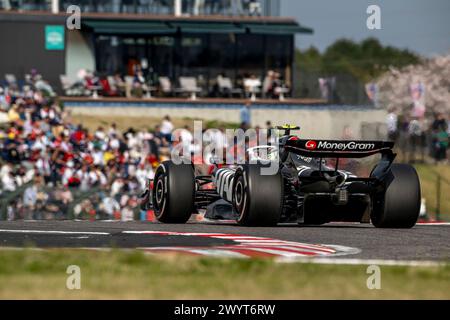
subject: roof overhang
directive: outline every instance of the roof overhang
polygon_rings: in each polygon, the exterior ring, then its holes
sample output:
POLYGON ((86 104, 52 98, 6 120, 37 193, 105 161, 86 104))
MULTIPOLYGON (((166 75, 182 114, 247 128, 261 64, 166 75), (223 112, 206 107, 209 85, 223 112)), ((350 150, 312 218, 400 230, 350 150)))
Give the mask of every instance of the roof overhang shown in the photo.
POLYGON ((178 29, 183 33, 212 33, 216 34, 231 33, 238 34, 246 32, 245 28, 238 24, 229 22, 205 22, 201 23, 197 22, 181 21, 183 22, 171 22, 170 25, 178 29))
POLYGON ((289 35, 299 33, 304 33, 311 34, 313 33, 313 29, 299 25, 298 23, 286 23, 282 24, 278 23, 258 23, 250 24, 249 23, 242 25, 248 29, 250 33, 257 34, 266 34, 285 35, 289 35))
MULTIPOLYGON (((255 17, 233 16, 187 16, 136 14, 89 13, 83 13, 82 23, 83 27, 90 29, 97 33, 110 34, 159 34, 180 32, 189 33, 233 33, 238 34, 242 33, 286 35, 290 35, 298 33, 313 33, 312 29, 298 24, 295 19, 286 17, 255 17)), ((30 21, 55 22, 64 23, 66 18, 66 13, 54 14, 47 12, 13 12, 0 10, 0 20, 9 21, 30 21)))
POLYGON ((175 33, 176 29, 170 27, 167 23, 154 21, 137 21, 131 20, 116 21, 94 20, 87 20, 82 22, 84 26, 92 29, 95 33, 102 34, 160 34, 175 33))
POLYGON ((86 19, 82 22, 85 27, 92 29, 95 33, 102 34, 170 34, 178 32, 184 33, 229 34, 229 33, 238 34, 248 33, 255 34, 290 35, 298 33, 314 33, 311 28, 304 27, 296 23, 248 23, 228 22, 206 21, 202 22, 196 21, 168 21, 162 20, 158 21, 132 20, 108 20, 86 19))

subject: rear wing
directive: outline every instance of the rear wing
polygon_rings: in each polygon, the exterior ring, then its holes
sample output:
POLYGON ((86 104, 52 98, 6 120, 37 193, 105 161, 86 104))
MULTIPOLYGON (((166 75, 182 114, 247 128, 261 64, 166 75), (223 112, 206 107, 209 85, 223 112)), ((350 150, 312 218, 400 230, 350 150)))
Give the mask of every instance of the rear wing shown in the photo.
POLYGON ((347 141, 339 140, 319 140, 315 139, 303 140, 294 136, 287 139, 285 143, 284 148, 288 151, 304 156, 316 158, 361 158, 366 157, 380 153, 384 155, 393 156, 392 148, 394 147, 394 143, 385 141, 368 141, 346 140, 347 141))

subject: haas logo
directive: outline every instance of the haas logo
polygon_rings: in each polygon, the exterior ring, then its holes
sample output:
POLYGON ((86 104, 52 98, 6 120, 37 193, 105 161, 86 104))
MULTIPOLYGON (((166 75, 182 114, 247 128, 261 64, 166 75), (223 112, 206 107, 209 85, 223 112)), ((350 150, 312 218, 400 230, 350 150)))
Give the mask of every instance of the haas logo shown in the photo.
POLYGON ((305 147, 310 150, 315 150, 317 146, 317 142, 312 140, 310 140, 306 142, 305 147))

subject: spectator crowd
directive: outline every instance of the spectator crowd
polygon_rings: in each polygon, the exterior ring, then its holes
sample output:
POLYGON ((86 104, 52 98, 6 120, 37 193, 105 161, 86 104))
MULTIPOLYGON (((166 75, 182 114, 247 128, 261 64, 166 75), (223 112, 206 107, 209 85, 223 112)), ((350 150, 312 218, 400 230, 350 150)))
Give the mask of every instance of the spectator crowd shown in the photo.
POLYGON ((237 76, 235 82, 223 72, 208 81, 201 75, 197 77, 189 76, 181 76, 175 80, 165 76, 157 76, 137 63, 131 67, 127 75, 116 73, 112 75, 94 72, 84 69, 78 71, 76 79, 71 79, 64 75, 60 76, 61 85, 66 96, 90 96, 96 98, 100 96, 107 97, 123 97, 150 98, 154 95, 161 97, 188 96, 195 99, 198 94, 203 97, 240 98, 249 98, 256 99, 257 96, 261 98, 284 100, 291 92, 290 86, 278 71, 268 70, 266 75, 262 77, 247 73, 237 76))
POLYGON ((450 119, 444 113, 440 112, 435 113, 433 118, 422 117, 418 117, 406 114, 396 109, 390 109, 386 118, 386 125, 389 139, 396 142, 396 146, 402 151, 406 161, 413 163, 416 162, 425 162, 428 157, 433 159, 435 163, 448 163, 448 149, 450 141, 450 119))
POLYGON ((0 190, 3 201, 23 188, 23 197, 12 197, 11 202, 7 204, 9 218, 41 218, 46 215, 65 217, 74 196, 73 192, 96 196, 96 201, 83 201, 73 210, 80 216, 85 213, 96 217, 130 219, 137 206, 136 198, 143 189, 147 180, 153 176, 153 171, 163 156, 161 151, 168 146, 168 137, 173 129, 168 116, 162 123, 161 130, 158 125, 155 130, 137 131, 132 128, 121 132, 114 123, 108 128, 99 127, 94 131, 72 122, 70 114, 61 109, 57 100, 48 92, 31 85, 26 91, 21 92, 12 90, 7 93, 0 91, 0 116, 2 124, 0 128, 0 190), (99 204, 100 208, 95 208, 95 204, 99 204))
MULTIPOLYGON (((154 14, 164 14, 173 13, 174 4, 173 0, 121 0, 101 1, 79 0, 74 3, 68 0, 60 0, 60 7, 62 11, 69 6, 75 4, 79 6, 83 12, 100 12, 123 13, 154 14)), ((257 16, 261 15, 265 1, 259 0, 183 0, 181 9, 184 14, 201 15, 244 15, 257 16)), ((50 10, 50 3, 46 0, 24 0, 20 1, 14 0, 0 0, 0 10, 50 10)))

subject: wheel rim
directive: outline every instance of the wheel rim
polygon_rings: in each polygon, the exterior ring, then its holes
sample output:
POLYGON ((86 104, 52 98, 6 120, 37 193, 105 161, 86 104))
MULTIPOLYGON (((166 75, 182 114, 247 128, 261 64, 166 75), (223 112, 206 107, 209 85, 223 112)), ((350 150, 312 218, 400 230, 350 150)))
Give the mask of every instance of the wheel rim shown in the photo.
POLYGON ((159 176, 161 177, 158 177, 154 192, 155 193, 155 197, 157 208, 160 214, 164 209, 165 201, 164 182, 164 176, 159 176))
POLYGON ((234 204, 239 214, 239 216, 238 221, 242 220, 245 214, 247 197, 246 190, 243 182, 242 179, 238 179, 234 189, 234 204))
POLYGON ((243 192, 243 186, 241 181, 239 181, 236 186, 235 193, 235 197, 236 206, 240 208, 242 204, 242 201, 244 197, 243 192))

